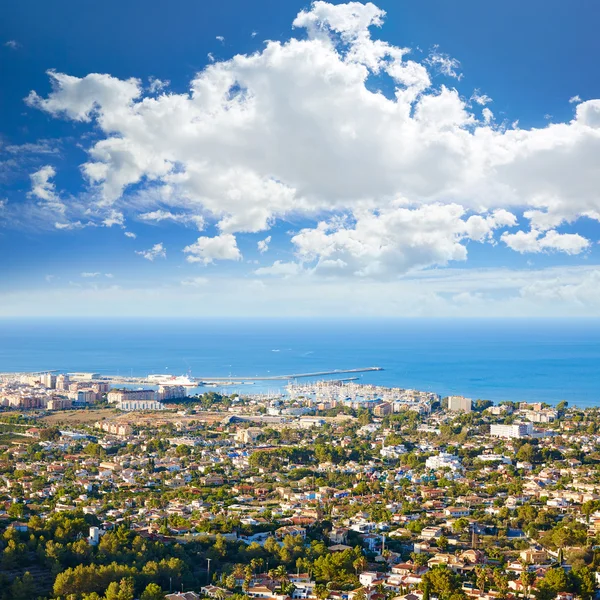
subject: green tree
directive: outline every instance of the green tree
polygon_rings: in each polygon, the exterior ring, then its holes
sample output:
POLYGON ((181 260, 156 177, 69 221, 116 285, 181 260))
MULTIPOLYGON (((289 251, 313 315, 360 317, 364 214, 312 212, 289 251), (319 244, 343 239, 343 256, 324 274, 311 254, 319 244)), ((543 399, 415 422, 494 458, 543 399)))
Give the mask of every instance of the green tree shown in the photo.
POLYGON ((165 595, 160 586, 155 583, 149 583, 144 590, 141 595, 140 600, 165 600, 165 595))

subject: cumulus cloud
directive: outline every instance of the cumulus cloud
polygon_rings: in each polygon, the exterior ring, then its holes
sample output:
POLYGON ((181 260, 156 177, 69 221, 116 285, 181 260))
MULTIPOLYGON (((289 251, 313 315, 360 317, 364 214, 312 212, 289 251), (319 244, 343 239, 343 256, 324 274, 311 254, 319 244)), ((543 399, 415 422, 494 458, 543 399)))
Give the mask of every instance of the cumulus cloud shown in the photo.
POLYGON ((257 242, 257 245, 258 251, 262 254, 268 251, 269 245, 271 241, 271 236, 267 236, 266 238, 257 242))
POLYGON ((56 174, 55 170, 51 165, 47 165, 30 175, 31 185, 31 190, 29 195, 43 201, 43 206, 57 213, 65 214, 66 207, 57 194, 54 182, 52 180, 56 174))
POLYGON ((508 247, 520 253, 538 253, 546 251, 561 251, 567 254, 578 254, 589 248, 591 244, 589 240, 578 234, 573 234, 559 233, 554 230, 550 230, 543 234, 539 231, 533 229, 529 232, 519 231, 513 234, 506 232, 502 234, 501 239, 508 247))
POLYGON ((303 270, 299 264, 292 262, 278 261, 273 262, 273 265, 259 268, 254 271, 256 275, 263 276, 268 276, 289 277, 299 275, 303 270))
POLYGON ((138 236, 134 233, 129 231, 125 231, 124 234, 127 237, 132 239, 136 239, 137 237, 138 236))
POLYGON ((159 189, 161 197, 168 199, 169 215, 189 215, 215 222, 221 234, 213 238, 203 237, 185 249, 191 263, 241 259, 234 234, 267 231, 280 220, 295 216, 322 224, 305 228, 291 238, 300 260, 316 272, 394 277, 412 270, 466 259, 469 242, 494 243, 494 232, 517 224, 512 215, 524 212, 535 234, 508 234, 502 238, 510 248, 537 248, 575 254, 587 248, 583 237, 555 231, 564 222, 574 223, 583 216, 600 221, 600 100, 577 101, 574 119, 531 129, 496 124, 486 95, 477 91, 468 99, 447 83, 436 85, 431 75, 440 73, 457 85, 461 77, 459 62, 437 48, 422 61, 413 59, 410 51, 374 36, 384 21, 385 12, 372 3, 329 4, 320 0, 298 14, 293 23, 300 36, 282 42, 270 41, 258 52, 208 64, 191 82, 188 93, 148 94, 139 80, 94 73, 80 77, 49 71, 53 89, 44 97, 31 91, 27 103, 54 116, 94 124, 101 137, 89 149, 89 158, 82 168, 99 211, 133 209, 144 215, 161 213, 155 205, 130 207, 127 193, 159 189), (394 92, 385 95, 370 84, 378 79, 394 92), (347 225, 331 225, 330 215, 345 216, 347 225))
POLYGON ((135 253, 150 261, 153 261, 158 258, 166 258, 166 249, 162 242, 155 244, 151 249, 139 251, 135 251, 135 253))
POLYGON ((315 270, 330 274, 350 274, 362 276, 385 277, 406 273, 413 269, 446 264, 452 261, 465 261, 468 255, 463 240, 482 242, 488 240, 497 228, 516 225, 516 217, 507 211, 499 210, 487 216, 475 215, 465 218, 465 210, 459 205, 426 205, 416 209, 400 207, 377 212, 365 212, 358 215, 354 223, 350 225, 336 222, 321 222, 316 228, 303 230, 292 238, 299 257, 304 262, 315 263, 315 270))
POLYGON ((198 238, 196 242, 185 247, 183 251, 187 254, 186 261, 193 263, 200 262, 208 265, 216 260, 229 260, 238 261, 242 259, 242 255, 237 246, 237 241, 234 235, 230 234, 222 234, 214 237, 209 237, 203 236, 198 238))
POLYGON ((524 286, 520 291, 522 297, 538 302, 549 303, 571 304, 582 306, 600 307, 600 270, 594 270, 574 281, 569 281, 563 276, 534 281, 524 286))

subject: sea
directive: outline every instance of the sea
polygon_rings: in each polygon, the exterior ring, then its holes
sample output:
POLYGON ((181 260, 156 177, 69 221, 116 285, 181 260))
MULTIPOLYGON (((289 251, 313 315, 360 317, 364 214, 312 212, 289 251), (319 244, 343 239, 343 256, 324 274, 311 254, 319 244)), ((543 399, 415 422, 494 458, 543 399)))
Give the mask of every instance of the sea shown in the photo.
MULTIPOLYGON (((322 377, 337 379, 354 376, 357 382, 430 391, 445 395, 459 395, 498 402, 505 400, 556 403, 563 400, 580 407, 600 405, 600 320, 522 319, 304 319, 22 319, 0 320, 0 372, 25 372, 51 370, 134 376, 153 374, 188 375, 202 379, 231 376, 237 379, 372 367, 382 367, 381 371, 322 377)), ((267 381, 239 386, 219 387, 216 391, 256 394, 281 391, 288 381, 267 381)))

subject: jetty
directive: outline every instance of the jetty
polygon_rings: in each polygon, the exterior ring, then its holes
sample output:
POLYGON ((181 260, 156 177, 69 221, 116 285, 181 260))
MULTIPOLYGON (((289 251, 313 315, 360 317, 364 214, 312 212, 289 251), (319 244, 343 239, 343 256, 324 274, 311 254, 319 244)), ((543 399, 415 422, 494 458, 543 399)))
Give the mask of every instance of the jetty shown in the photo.
MULTIPOLYGON (((320 377, 334 375, 349 375, 369 372, 382 371, 383 367, 373 367, 346 369, 337 369, 325 371, 320 371, 304 373, 297 373, 277 375, 255 376, 244 377, 242 376, 221 376, 211 377, 207 376, 195 377, 189 377, 194 381, 200 386, 208 384, 232 384, 230 383, 240 384, 252 382, 273 381, 290 381, 299 379, 320 377)), ((99 378, 112 384, 145 385, 156 385, 156 382, 144 377, 131 377, 116 375, 104 375, 99 378)))

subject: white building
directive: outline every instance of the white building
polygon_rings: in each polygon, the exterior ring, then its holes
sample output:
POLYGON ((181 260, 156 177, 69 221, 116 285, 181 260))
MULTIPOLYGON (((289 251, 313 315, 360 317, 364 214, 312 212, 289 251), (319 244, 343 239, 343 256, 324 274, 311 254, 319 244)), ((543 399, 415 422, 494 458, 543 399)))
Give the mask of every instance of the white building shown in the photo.
POLYGON ((124 411, 152 410, 154 411, 159 410, 164 410, 166 405, 156 400, 131 400, 127 399, 122 401, 117 404, 117 408, 124 411))
POLYGON ((459 457, 445 452, 440 452, 438 455, 429 457, 426 461, 426 468, 434 470, 445 468, 447 468, 453 471, 461 470, 462 466, 459 457))
POLYGON ((510 438, 522 438, 530 436, 533 434, 533 425, 530 423, 519 423, 517 424, 508 425, 500 424, 492 424, 490 427, 490 435, 495 437, 510 438))

